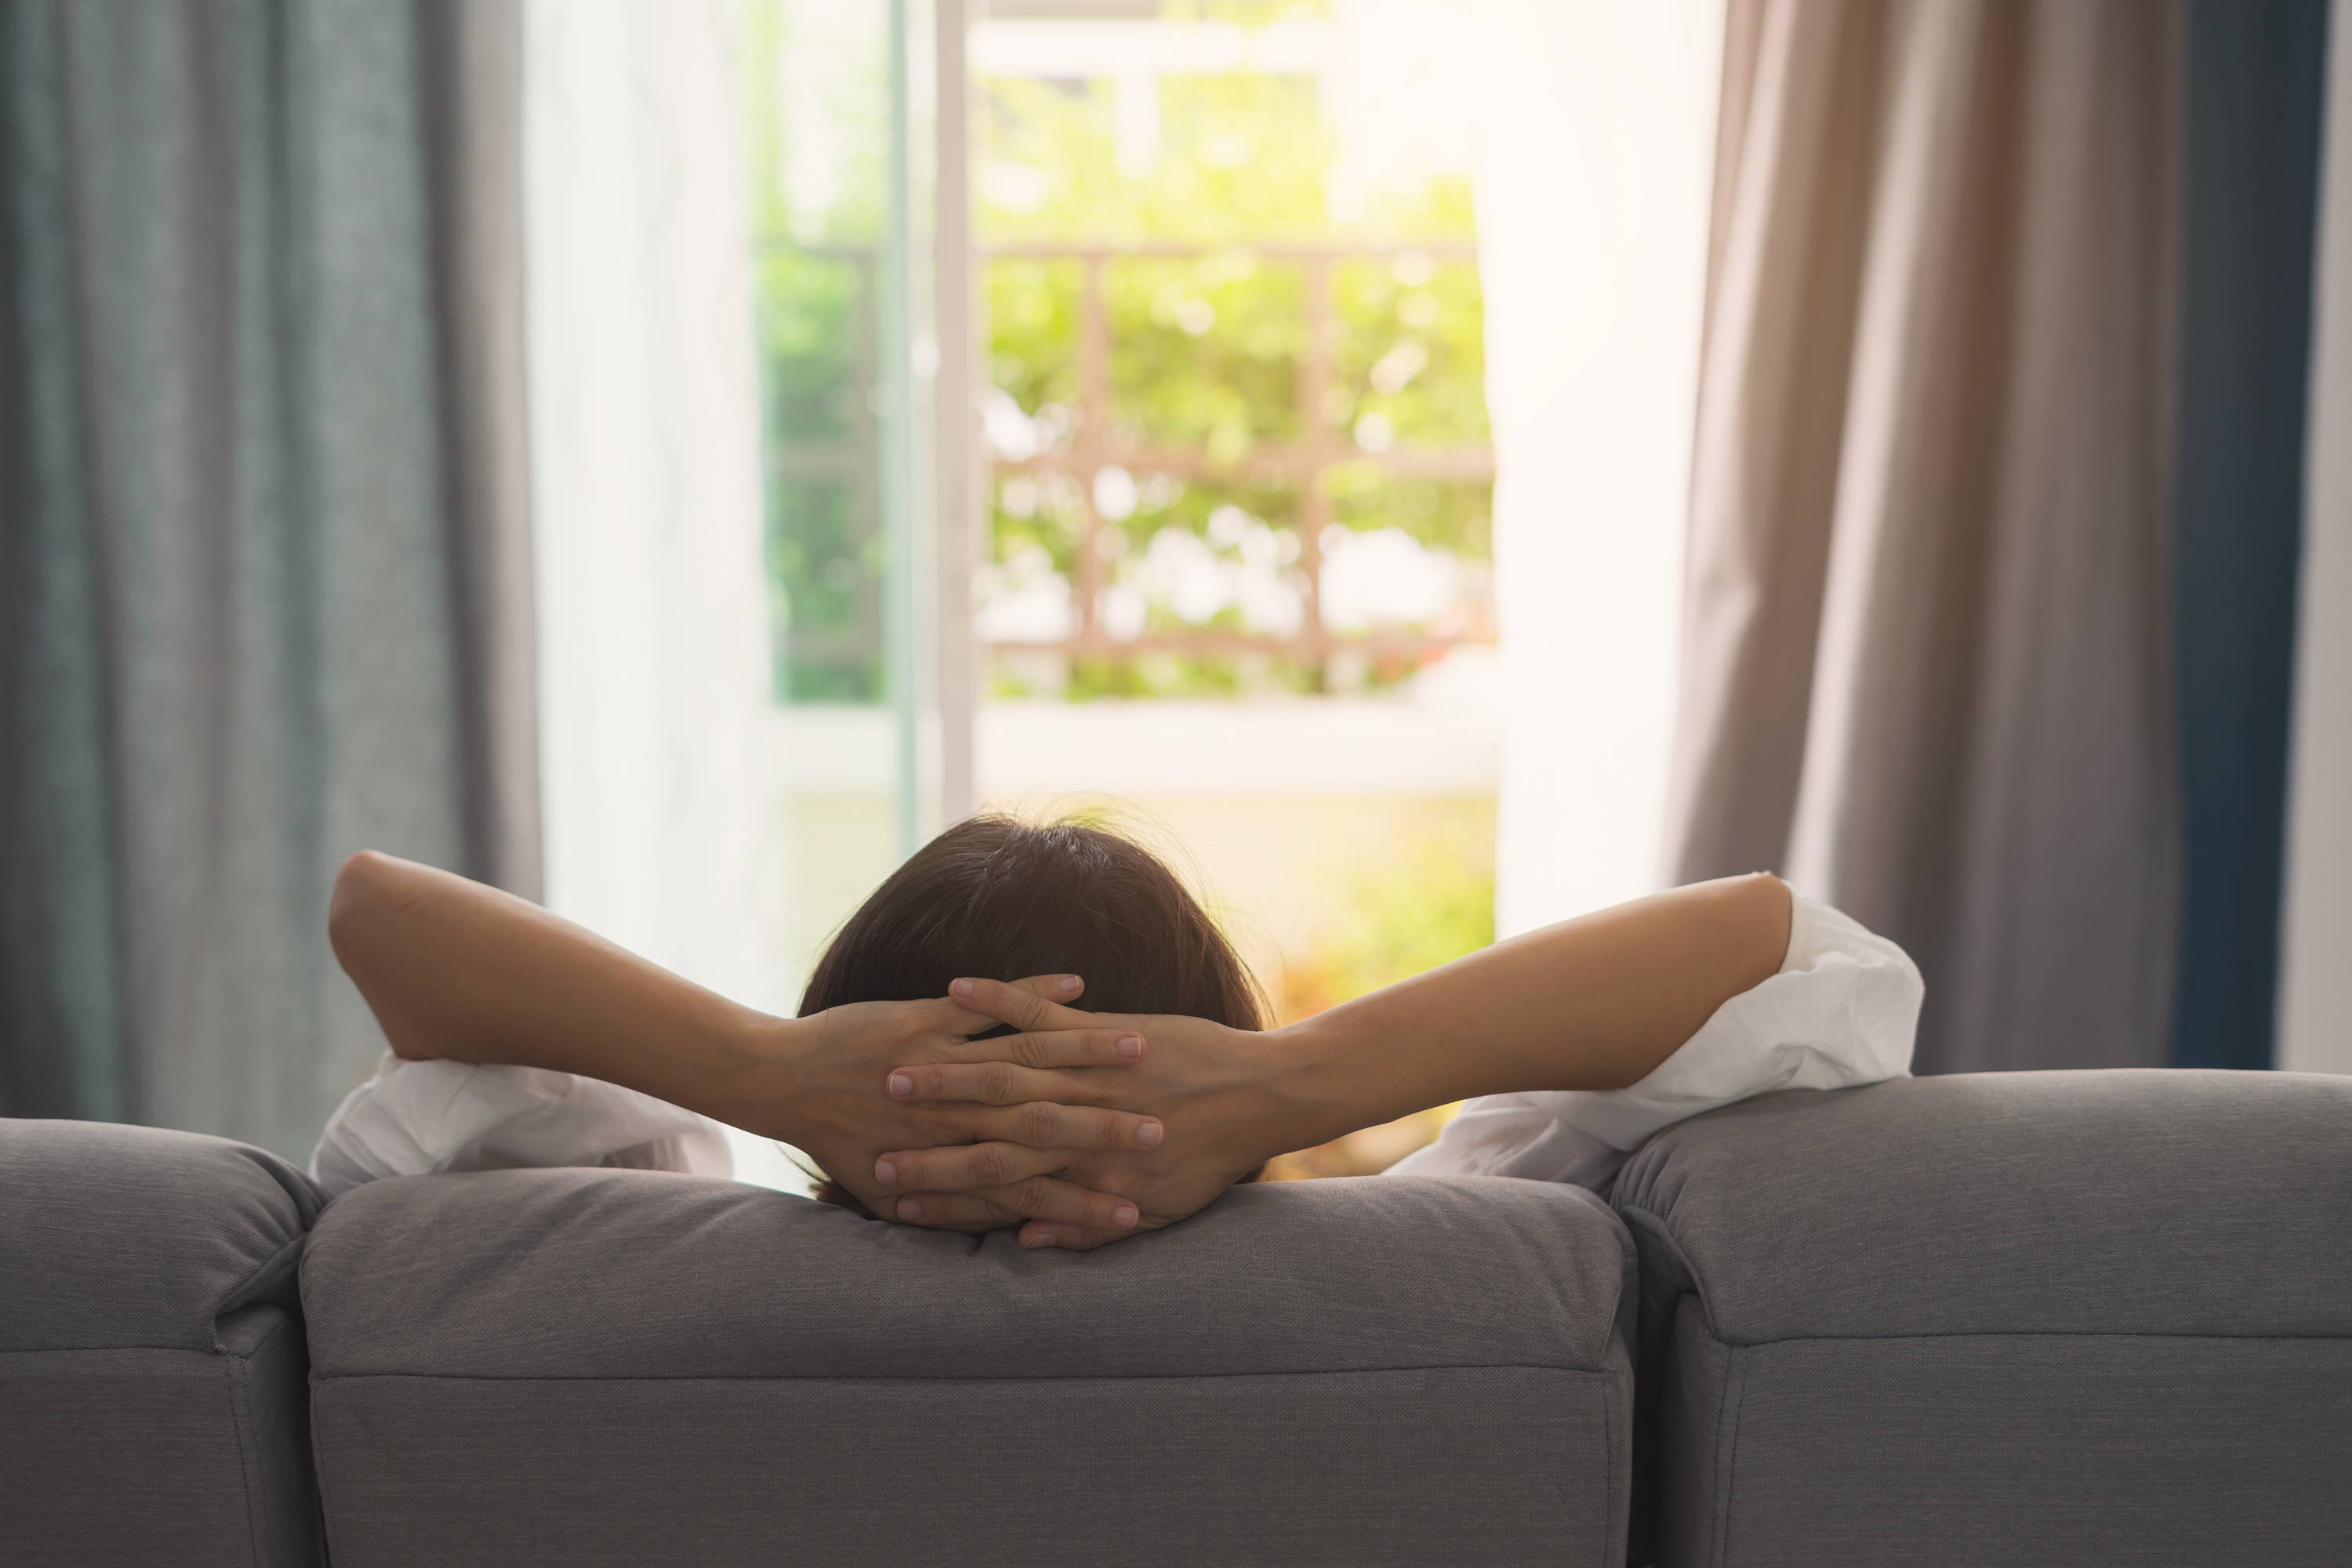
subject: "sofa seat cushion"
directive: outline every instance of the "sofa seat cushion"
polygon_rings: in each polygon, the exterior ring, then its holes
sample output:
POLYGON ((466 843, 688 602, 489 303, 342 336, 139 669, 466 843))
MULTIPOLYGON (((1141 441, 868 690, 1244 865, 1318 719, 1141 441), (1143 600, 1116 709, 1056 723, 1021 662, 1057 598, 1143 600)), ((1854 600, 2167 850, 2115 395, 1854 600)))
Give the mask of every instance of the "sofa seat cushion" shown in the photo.
POLYGON ((304 1265, 321 1488, 333 1556, 340 1567, 443 1559, 461 1544, 502 1563, 742 1562, 1419 1562, 1528 1555, 1599 1564, 1622 1550, 1630 1419, 1631 1245, 1605 1206, 1577 1190, 1497 1179, 1370 1179, 1244 1188, 1179 1226, 1088 1254, 1020 1250, 1003 1232, 981 1238, 892 1226, 760 1188, 653 1172, 541 1171, 427 1176, 371 1184, 331 1205, 304 1265))
POLYGON ((0 1121, 0 1561, 14 1564, 310 1564, 318 1562, 301 1326, 296 1311, 299 1253, 320 1199, 305 1177, 275 1155, 226 1140, 164 1130, 78 1121, 0 1121))

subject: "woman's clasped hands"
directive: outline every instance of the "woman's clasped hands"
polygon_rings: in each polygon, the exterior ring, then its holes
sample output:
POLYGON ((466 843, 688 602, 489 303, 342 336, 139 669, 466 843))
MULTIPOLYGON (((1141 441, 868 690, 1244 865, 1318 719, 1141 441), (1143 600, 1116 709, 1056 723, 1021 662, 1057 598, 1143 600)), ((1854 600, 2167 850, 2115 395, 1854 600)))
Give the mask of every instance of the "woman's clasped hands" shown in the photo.
MULTIPOLYGON (((877 1149, 950 1146, 973 1152, 952 1225, 974 1232, 1032 1220, 1120 1235, 1143 1217, 1130 1198, 1055 1175, 1079 1159, 1154 1149, 1166 1131, 1157 1117, 1107 1106, 1092 1095, 1049 1101, 1021 1096, 965 1096, 952 1102, 891 1096, 886 1086, 901 1074, 952 1070, 975 1074, 1111 1073, 1143 1058, 1147 1042, 1121 1021, 1073 1014, 1083 1023, 1031 1033, 971 1037, 997 1026, 1000 1019, 944 998, 928 1001, 855 1003, 793 1019, 761 1017, 752 1026, 728 1102, 701 1108, 737 1126, 788 1143, 812 1156, 836 1183, 877 1216, 895 1217, 900 1192, 875 1175, 877 1149)), ((1076 998, 1084 989, 1076 976, 1046 974, 1003 987, 1043 1006, 1045 997, 1076 998)))
POLYGON ((963 978, 951 985, 948 1005, 1020 1032, 971 1040, 899 1061, 883 1080, 887 1099, 924 1127, 965 1133, 885 1150, 848 1184, 875 1214, 915 1224, 979 1231, 1019 1224, 1021 1246, 1087 1249, 1189 1216, 1276 1154, 1311 1141, 1311 1089, 1286 1031, 1253 1032, 1191 1016, 1095 1015, 1068 1006, 1079 987, 963 978))

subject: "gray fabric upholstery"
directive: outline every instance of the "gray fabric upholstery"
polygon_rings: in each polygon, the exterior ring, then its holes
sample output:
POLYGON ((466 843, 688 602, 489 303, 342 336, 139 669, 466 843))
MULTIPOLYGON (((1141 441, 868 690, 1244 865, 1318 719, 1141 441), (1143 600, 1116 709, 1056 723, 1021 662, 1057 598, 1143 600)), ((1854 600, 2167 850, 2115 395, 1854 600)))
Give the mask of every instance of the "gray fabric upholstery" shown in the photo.
POLYGON ((1643 1254, 1641 1515, 1655 1501, 1657 1562, 1669 1564, 2341 1563, 2352 1534, 2352 1080, 2303 1075, 2147 1071, 1964 1076, 1767 1097, 1671 1128, 1629 1161, 1612 1194, 1643 1254))
POLYGON ((1626 1226, 1581 1190, 1495 1179, 1339 1181, 1240 1190, 1168 1234, 1083 1257, 891 1226, 759 1189, 648 1172, 506 1172, 374 1183, 325 1210, 301 1175, 262 1152, 195 1135, 86 1123, 0 1121, 0 1563, 279 1564, 318 1562, 318 1497, 339 1568, 417 1563, 1622 1562, 1633 1502, 1635 1561, 1679 1564, 2337 1563, 2352 1527, 2352 1080, 2280 1074, 2107 1072, 1952 1078, 1770 1097, 1671 1128, 1629 1162, 1612 1195, 1626 1226), (1636 1249, 1642 1279, 1640 1409, 1628 1355, 1636 1249))
POLYGON ((294 1310, 301 1238, 320 1201, 301 1173, 260 1150, 194 1134, 85 1122, 0 1121, 0 1560, 14 1564, 297 1564, 317 1561, 317 1531, 309 1458, 302 1329, 294 1310))
POLYGON ((341 1198, 321 1220, 303 1266, 321 1496, 338 1568, 411 1563, 1389 1563, 1621 1560, 1630 1432, 1631 1245, 1603 1205, 1574 1188, 1484 1179, 1340 1181, 1241 1189, 1166 1235, 1087 1255, 1022 1252, 1003 1234, 982 1239, 885 1226, 779 1194, 657 1173, 549 1171, 426 1177, 376 1184, 341 1198))

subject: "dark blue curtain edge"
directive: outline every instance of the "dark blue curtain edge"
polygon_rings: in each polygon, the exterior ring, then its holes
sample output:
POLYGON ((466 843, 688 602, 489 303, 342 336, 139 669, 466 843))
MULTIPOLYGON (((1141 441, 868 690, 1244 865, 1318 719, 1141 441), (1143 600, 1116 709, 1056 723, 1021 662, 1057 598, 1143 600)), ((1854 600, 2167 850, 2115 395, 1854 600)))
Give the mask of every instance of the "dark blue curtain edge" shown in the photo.
POLYGON ((2330 0, 2191 0, 2188 7, 2183 260, 2173 540, 2174 654, 2183 839, 2182 905, 2170 1060, 2178 1067, 2261 1068, 2273 1064, 2290 718, 2292 708, 2316 214, 2325 109, 2330 0))

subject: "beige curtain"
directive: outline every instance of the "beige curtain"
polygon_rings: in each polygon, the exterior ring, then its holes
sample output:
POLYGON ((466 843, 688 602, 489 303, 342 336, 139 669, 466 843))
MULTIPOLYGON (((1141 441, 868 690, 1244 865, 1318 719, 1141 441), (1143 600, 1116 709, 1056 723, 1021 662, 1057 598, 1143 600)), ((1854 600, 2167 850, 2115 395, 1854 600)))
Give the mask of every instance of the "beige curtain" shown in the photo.
POLYGON ((2181 14, 2177 4, 2137 0, 1732 1, 1727 26, 1706 328, 1695 453, 1681 704, 1668 813, 1669 870, 1681 880, 1771 867, 1907 945, 1931 985, 1916 1066, 1921 1071, 2160 1064, 2167 1054, 2177 862, 2166 597, 2181 14))

